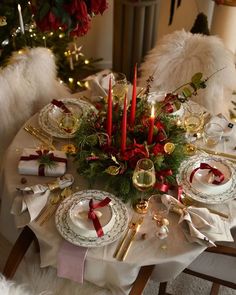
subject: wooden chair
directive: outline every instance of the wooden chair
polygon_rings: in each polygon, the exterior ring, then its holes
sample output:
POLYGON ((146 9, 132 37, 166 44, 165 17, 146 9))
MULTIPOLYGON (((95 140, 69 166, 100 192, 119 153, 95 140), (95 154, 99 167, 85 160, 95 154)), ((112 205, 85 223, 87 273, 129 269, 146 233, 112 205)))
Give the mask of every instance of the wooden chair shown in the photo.
MULTIPOLYGON (((215 247, 208 248, 187 268, 182 272, 191 275, 204 279, 213 283, 211 288, 210 295, 217 295, 219 291, 221 285, 234 289, 236 289, 236 248, 234 247, 219 245, 215 247), (231 270, 231 278, 226 278, 228 272, 225 272, 225 270, 231 270), (226 257, 231 257, 231 259, 226 259, 226 257)), ((158 295, 169 295, 166 291, 167 286, 167 282, 165 282, 160 284, 159 292, 158 295)))
MULTIPOLYGON (((24 227, 21 233, 13 246, 13 247, 9 255, 3 271, 3 275, 8 279, 12 279, 19 265, 26 253, 32 243, 34 242, 36 243, 36 247, 39 251, 38 241, 35 235, 32 230, 28 227, 26 227, 28 226, 24 227)), ((141 295, 145 287, 148 282, 152 272, 154 265, 150 265, 152 266, 142 266, 137 277, 132 286, 132 288, 129 294, 130 295, 141 295)))

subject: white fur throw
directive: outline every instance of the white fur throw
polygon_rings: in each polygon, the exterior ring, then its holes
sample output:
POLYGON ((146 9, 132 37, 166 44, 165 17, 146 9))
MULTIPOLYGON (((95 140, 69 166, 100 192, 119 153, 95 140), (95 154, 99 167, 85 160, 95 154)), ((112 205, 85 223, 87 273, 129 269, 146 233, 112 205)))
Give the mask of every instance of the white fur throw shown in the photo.
POLYGON ((27 119, 31 116, 43 106, 55 98, 61 98, 69 95, 69 92, 66 87, 60 84, 56 77, 56 68, 54 56, 50 50, 46 48, 39 48, 27 49, 23 50, 21 54, 15 52, 11 57, 8 65, 0 71, 0 116, 1 120, 0 129, 0 135, 1 139, 0 148, 0 158, 2 153, 9 144, 15 134, 27 119))
POLYGON ((32 289, 26 284, 18 284, 12 281, 6 280, 0 273, 0 294, 3 295, 43 295, 52 295, 52 293, 50 292, 42 292, 35 294, 37 293, 32 292, 32 289))
POLYGON ((224 68, 223 70, 215 74, 208 80, 206 89, 200 89, 197 96, 192 99, 206 107, 211 112, 215 114, 222 113, 228 116, 228 111, 230 103, 230 97, 232 90, 236 90, 236 72, 233 54, 227 49, 219 38, 215 36, 206 36, 199 34, 194 34, 183 30, 176 31, 163 37, 157 45, 149 53, 146 57, 144 62, 141 66, 141 77, 139 81, 139 86, 145 86, 147 78, 155 72, 153 81, 151 91, 173 91, 178 87, 191 80, 191 77, 198 72, 202 72, 204 77, 208 77, 218 70, 224 68))

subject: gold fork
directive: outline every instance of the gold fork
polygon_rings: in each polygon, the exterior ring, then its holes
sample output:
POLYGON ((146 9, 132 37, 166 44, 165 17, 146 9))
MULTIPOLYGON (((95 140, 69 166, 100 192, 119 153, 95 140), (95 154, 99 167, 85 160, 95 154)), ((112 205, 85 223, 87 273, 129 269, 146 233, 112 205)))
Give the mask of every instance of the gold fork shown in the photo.
POLYGON ((66 187, 68 188, 63 189, 60 194, 58 194, 56 198, 53 201, 52 199, 52 203, 50 207, 45 214, 43 218, 39 224, 41 226, 55 213, 59 205, 65 198, 69 197, 72 193, 72 191, 70 187, 66 187))
POLYGON ((53 192, 52 197, 51 195, 49 201, 46 205, 41 211, 40 213, 34 221, 37 222, 41 221, 39 222, 41 223, 51 210, 54 205, 58 202, 60 201, 60 196, 59 194, 55 195, 53 192))

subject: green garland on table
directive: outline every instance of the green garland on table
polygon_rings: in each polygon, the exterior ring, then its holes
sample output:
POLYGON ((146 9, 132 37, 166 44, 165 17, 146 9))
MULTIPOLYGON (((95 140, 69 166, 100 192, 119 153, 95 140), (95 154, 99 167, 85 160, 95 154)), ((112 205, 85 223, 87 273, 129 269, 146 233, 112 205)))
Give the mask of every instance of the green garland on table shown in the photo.
MULTIPOLYGON (((78 173, 86 177, 93 183, 100 180, 105 184, 104 189, 111 191, 118 195, 124 202, 128 201, 135 202, 138 197, 139 193, 133 186, 132 181, 133 171, 138 160, 142 158, 149 158, 153 161, 156 173, 156 184, 153 191, 163 192, 164 187, 169 188, 177 185, 176 180, 176 176, 179 166, 186 156, 185 151, 185 130, 176 124, 176 117, 170 114, 178 104, 179 105, 193 95, 196 95, 198 89, 205 88, 207 79, 203 80, 201 73, 197 73, 192 78, 190 82, 185 84, 178 88, 182 92, 179 94, 168 93, 165 97, 164 101, 155 103, 155 108, 156 112, 154 122, 153 140, 151 145, 147 143, 150 124, 150 113, 151 105, 148 101, 148 95, 141 97, 137 97, 135 119, 135 123, 133 128, 127 123, 126 151, 122 154, 120 149, 121 141, 121 125, 123 113, 122 106, 118 103, 113 106, 112 131, 112 136, 110 145, 108 145, 108 136, 106 132, 107 114, 107 104, 104 100, 97 105, 98 112, 91 111, 82 121, 75 137, 75 141, 78 151, 75 156, 75 160, 78 165, 78 173)), ((127 115, 128 122, 129 122, 130 112, 130 107, 128 104, 127 115)))

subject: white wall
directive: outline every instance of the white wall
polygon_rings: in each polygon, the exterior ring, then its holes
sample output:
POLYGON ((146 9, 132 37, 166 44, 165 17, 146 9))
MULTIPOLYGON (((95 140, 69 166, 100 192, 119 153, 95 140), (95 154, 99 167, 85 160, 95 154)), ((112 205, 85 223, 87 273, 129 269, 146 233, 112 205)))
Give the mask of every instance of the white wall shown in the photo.
POLYGON ((208 23, 210 27, 211 22, 214 5, 214 2, 211 0, 182 0, 180 8, 175 8, 174 18, 172 23, 169 27, 168 25, 170 10, 170 6, 171 0, 161 0, 160 3, 159 26, 158 24, 158 40, 164 35, 183 28, 187 30, 191 29, 198 13, 202 12, 206 14, 208 18, 208 23))

